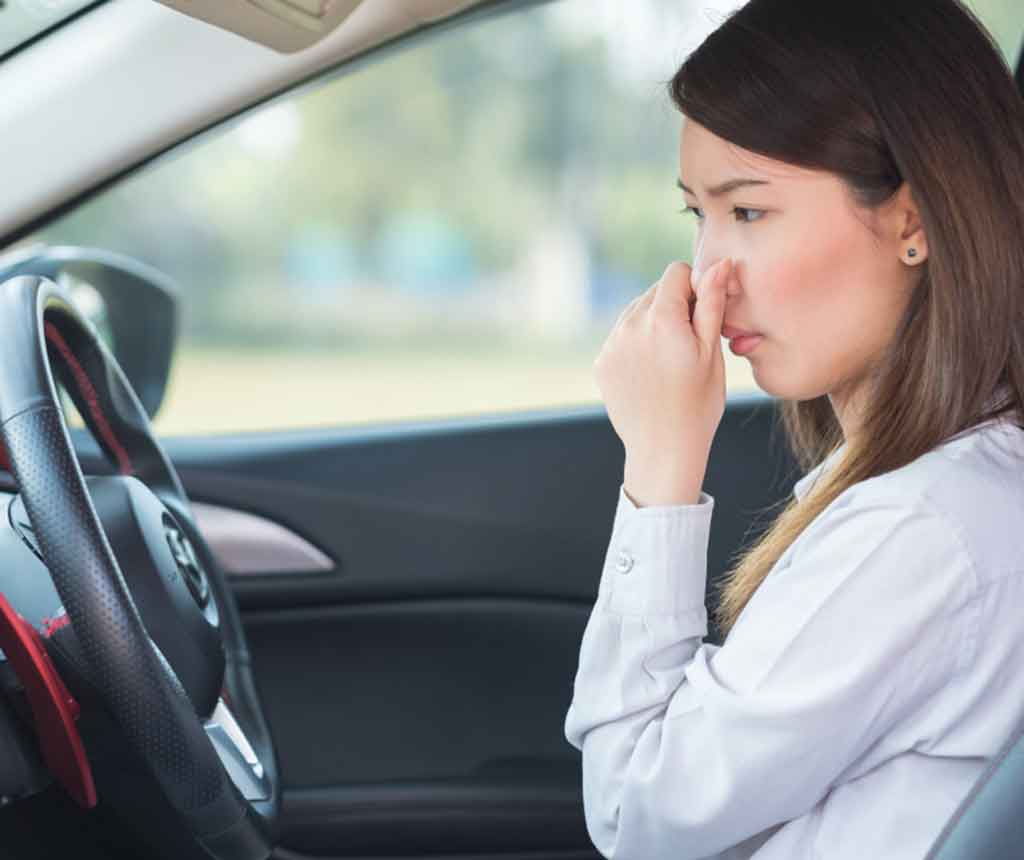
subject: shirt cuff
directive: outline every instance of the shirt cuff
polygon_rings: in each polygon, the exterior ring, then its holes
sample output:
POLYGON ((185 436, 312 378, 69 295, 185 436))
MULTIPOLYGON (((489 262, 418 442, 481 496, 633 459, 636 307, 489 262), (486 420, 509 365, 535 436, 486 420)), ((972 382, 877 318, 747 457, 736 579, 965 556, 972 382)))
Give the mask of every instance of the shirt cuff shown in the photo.
POLYGON ((673 615, 704 609, 707 574, 707 555, 714 498, 702 490, 697 504, 690 505, 637 507, 628 497, 621 484, 610 542, 602 574, 601 590, 606 592, 605 608, 612 613, 634 615, 673 615))

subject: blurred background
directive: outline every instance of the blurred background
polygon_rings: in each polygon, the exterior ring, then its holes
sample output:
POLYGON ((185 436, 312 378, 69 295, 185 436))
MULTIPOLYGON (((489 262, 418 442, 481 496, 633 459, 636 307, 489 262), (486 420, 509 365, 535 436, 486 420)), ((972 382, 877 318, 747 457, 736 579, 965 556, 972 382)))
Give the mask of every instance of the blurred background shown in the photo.
MULTIPOLYGON (((740 3, 723 0, 563 0, 515 14, 431 33, 277 100, 194 140, 86 203, 28 240, 102 247, 137 257, 170 275, 181 288, 183 335, 156 430, 175 435, 404 421, 598 404, 591 365, 619 312, 675 259, 691 261, 695 223, 676 187, 679 119, 664 86, 686 55, 740 3)), ((970 3, 1012 62, 1022 39, 1017 0, 974 0, 970 3)), ((756 390, 747 359, 734 357, 724 343, 729 393, 756 390)))

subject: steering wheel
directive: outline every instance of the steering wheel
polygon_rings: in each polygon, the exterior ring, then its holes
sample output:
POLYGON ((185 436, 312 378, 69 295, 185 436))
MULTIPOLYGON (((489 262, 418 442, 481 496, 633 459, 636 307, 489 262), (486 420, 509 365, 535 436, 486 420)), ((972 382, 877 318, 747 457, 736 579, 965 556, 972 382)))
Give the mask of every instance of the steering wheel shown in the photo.
POLYGON ((219 860, 264 860, 272 851, 280 802, 279 778, 271 737, 257 697, 238 610, 225 577, 196 526, 182 483, 151 429, 147 415, 114 357, 60 287, 46 278, 21 275, 0 285, 0 428, 19 495, 14 502, 35 550, 46 566, 67 617, 57 641, 61 670, 72 692, 99 705, 107 734, 95 743, 100 750, 118 749, 134 763, 135 770, 114 766, 119 782, 127 771, 141 784, 111 794, 113 805, 124 807, 132 795, 160 798, 159 831, 178 834, 162 847, 177 856, 213 857, 219 860), (117 474, 84 479, 65 421, 55 380, 62 384, 117 474))

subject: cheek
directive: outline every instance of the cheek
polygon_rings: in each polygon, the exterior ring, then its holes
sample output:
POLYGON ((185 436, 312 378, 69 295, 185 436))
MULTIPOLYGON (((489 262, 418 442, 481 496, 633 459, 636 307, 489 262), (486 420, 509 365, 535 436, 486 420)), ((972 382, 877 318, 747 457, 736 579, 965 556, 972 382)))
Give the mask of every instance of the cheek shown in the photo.
POLYGON ((798 337, 805 332, 808 321, 817 316, 823 297, 822 283, 827 283, 824 262, 810 256, 804 248, 801 253, 780 254, 757 266, 757 306, 759 313, 749 322, 759 325, 770 335, 774 334, 783 340, 798 337))
POLYGON ((831 230, 802 224, 803 229, 787 230, 787 238, 762 257, 763 263, 758 266, 759 304, 764 319, 759 321, 770 335, 774 330, 781 337, 795 343, 833 337, 838 333, 832 330, 842 325, 845 305, 859 293, 860 275, 851 270, 850 263, 858 253, 855 238, 846 231, 835 227, 831 230))

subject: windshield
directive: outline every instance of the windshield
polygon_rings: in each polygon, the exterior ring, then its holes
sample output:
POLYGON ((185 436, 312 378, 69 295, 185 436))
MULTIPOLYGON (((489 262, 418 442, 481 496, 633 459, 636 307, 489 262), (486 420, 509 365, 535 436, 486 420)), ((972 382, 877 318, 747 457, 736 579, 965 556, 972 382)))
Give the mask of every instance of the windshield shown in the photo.
POLYGON ((10 53, 25 43, 89 6, 98 5, 97 0, 0 0, 0 57, 10 53))

